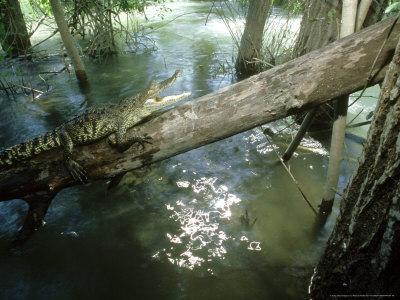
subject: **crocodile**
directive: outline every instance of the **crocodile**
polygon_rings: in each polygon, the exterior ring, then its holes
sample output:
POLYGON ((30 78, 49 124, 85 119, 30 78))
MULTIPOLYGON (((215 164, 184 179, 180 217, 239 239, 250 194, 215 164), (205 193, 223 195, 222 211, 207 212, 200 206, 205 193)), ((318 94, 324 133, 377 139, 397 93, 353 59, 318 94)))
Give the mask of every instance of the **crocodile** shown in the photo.
POLYGON ((181 74, 182 70, 177 70, 171 77, 161 82, 152 80, 147 88, 143 91, 131 97, 124 99, 118 104, 109 104, 98 106, 94 106, 87 109, 70 120, 45 134, 25 142, 6 149, 0 153, 0 168, 5 168, 13 165, 18 162, 35 156, 42 152, 57 148, 62 148, 63 152, 63 161, 64 165, 75 181, 83 183, 87 182, 86 170, 72 158, 73 150, 74 146, 88 144, 102 139, 108 137, 108 144, 120 152, 123 152, 129 148, 135 143, 139 144, 144 148, 145 143, 151 144, 151 137, 146 134, 140 136, 136 131, 131 137, 127 137, 127 130, 133 127, 154 112, 160 109, 182 100, 189 96, 191 92, 186 92, 179 95, 158 97, 166 88, 170 87, 181 74))

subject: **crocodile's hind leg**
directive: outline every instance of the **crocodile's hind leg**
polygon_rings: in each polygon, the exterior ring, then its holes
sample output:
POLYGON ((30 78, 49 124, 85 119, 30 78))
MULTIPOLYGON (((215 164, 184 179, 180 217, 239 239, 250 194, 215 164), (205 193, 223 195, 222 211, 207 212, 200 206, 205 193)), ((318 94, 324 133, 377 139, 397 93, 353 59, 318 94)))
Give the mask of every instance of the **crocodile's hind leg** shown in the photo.
POLYGON ((74 145, 72 140, 68 133, 64 130, 62 129, 59 133, 60 137, 61 145, 63 149, 63 158, 64 164, 66 168, 74 179, 74 180, 78 182, 85 183, 87 182, 86 172, 82 166, 72 159, 72 153, 73 147, 74 145))

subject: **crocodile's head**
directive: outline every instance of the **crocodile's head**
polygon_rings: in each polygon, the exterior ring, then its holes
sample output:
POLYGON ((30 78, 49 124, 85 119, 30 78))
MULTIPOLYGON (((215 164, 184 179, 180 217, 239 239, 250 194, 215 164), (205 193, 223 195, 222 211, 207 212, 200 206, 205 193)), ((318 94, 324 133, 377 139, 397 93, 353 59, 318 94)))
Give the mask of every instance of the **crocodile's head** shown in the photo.
POLYGON ((186 98, 192 94, 189 92, 185 92, 181 94, 162 97, 158 97, 163 91, 169 87, 175 82, 176 78, 182 74, 182 70, 177 70, 171 77, 161 82, 159 82, 152 80, 146 90, 139 94, 136 98, 136 103, 134 107, 135 111, 135 118, 131 120, 133 121, 133 126, 137 121, 135 120, 139 119, 139 120, 151 115, 156 111, 173 104, 178 102, 186 98))
POLYGON ((143 93, 141 93, 141 99, 145 101, 147 99, 151 99, 155 98, 174 83, 177 78, 182 75, 182 70, 176 70, 174 74, 169 78, 161 82, 155 81, 157 80, 152 80, 149 85, 143 93))

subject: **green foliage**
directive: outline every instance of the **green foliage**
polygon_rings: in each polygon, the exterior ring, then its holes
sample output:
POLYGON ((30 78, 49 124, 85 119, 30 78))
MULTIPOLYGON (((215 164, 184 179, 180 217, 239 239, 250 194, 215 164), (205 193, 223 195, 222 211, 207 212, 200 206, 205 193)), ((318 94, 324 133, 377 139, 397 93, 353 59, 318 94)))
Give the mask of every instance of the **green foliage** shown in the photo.
MULTIPOLYGON (((290 15, 295 16, 300 14, 303 12, 305 3, 303 0, 290 0, 288 1, 281 1, 282 5, 283 3, 282 9, 283 9, 289 13, 290 15)), ((277 2, 276 0, 274 2, 273 0, 274 7, 277 2)))
POLYGON ((308 22, 311 23, 318 21, 323 21, 326 19, 323 17, 319 18, 308 18, 308 22))
MULTIPOLYGON (((151 6, 158 6, 159 15, 163 18, 163 14, 169 11, 164 4, 166 0, 155 0, 151 1, 147 0, 60 0, 62 4, 66 19, 70 28, 71 34, 81 36, 83 40, 87 40, 84 50, 85 53, 94 58, 104 57, 110 54, 116 53, 119 45, 117 43, 123 36, 129 46, 138 47, 136 35, 128 30, 130 24, 126 25, 121 20, 121 13, 127 16, 127 20, 135 15, 144 13, 146 7, 151 6)), ((34 20, 36 21, 28 24, 28 29, 46 14, 50 19, 53 14, 49 0, 28 0, 26 1, 20 1, 25 16, 29 16, 28 20, 34 20)), ((45 20, 43 24, 53 24, 49 21, 45 20)), ((0 4, 5 1, 7 0, 0 0, 0 4)), ((7 51, 6 46, 2 48, 7 51)))
POLYGON ((143 13, 146 6, 151 5, 157 4, 161 4, 165 2, 165 0, 156 0, 151 2, 146 0, 113 0, 113 5, 115 5, 118 9, 116 10, 123 12, 127 12, 125 13, 137 11, 138 12, 143 13))
POLYGON ((290 9, 291 7, 292 12, 296 14, 300 12, 302 12, 303 8, 303 4, 304 4, 303 2, 293 1, 291 4, 290 9))
POLYGON ((5 36, 6 33, 4 24, 2 23, 0 23, 0 37, 5 36))
MULTIPOLYGON (((146 6, 157 4, 161 4, 165 2, 165 0, 157 0, 153 1, 143 0, 111 0, 109 2, 115 11, 128 13, 133 12, 138 12, 143 13, 146 6)), ((50 16, 52 15, 52 12, 49 0, 29 0, 29 3, 32 8, 33 9, 38 12, 45 13, 50 16)), ((88 8, 91 8, 98 4, 98 1, 94 0, 81 1, 77 0, 64 0, 64 4, 67 9, 73 10, 76 3, 80 6, 84 6, 88 8)), ((107 0, 103 5, 108 6, 107 0)), ((0 0, 1 2, 6 0, 0 0)))
MULTIPOLYGON (((5 16, 5 12, 4 11, 0 9, 0 42, 2 41, 6 34, 5 25, 1 21, 4 17, 5 16)), ((0 51, 0 60, 2 60, 4 59, 4 55, 2 51, 0 51)), ((5 0, 0 0, 0 7, 4 5, 5 5, 5 0)))
POLYGON ((389 1, 389 4, 385 11, 385 14, 389 14, 391 15, 399 12, 400 10, 400 2, 399 0, 395 1, 391 0, 393 1, 389 1))
POLYGON ((126 12, 136 11, 143 12, 146 5, 146 1, 144 0, 117 0, 119 1, 114 1, 117 5, 121 11, 126 12))
POLYGON ((332 20, 337 17, 336 16, 337 14, 335 9, 331 9, 328 13, 326 17, 314 18, 309 18, 308 21, 310 23, 318 21, 332 20))
POLYGON ((336 10, 332 8, 328 13, 328 15, 327 13, 328 18, 333 19, 336 17, 336 10))
POLYGON ((2 42, 2 50, 0 50, 0 60, 4 60, 6 55, 5 54, 10 57, 12 53, 12 48, 7 45, 4 40, 5 40, 8 33, 5 28, 5 24, 0 22, 0 42, 2 42))
POLYGON ((35 10, 38 15, 46 13, 48 16, 52 16, 52 12, 50 4, 50 1, 46 0, 29 0, 29 4, 33 10, 34 12, 35 10))

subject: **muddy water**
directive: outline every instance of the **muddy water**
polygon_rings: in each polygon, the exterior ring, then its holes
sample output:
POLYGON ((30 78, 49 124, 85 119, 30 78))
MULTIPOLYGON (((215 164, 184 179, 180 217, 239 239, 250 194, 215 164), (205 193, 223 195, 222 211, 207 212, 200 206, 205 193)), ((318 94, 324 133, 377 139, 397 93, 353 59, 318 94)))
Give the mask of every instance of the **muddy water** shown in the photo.
MULTIPOLYGON (((0 299, 303 299, 309 275, 332 228, 337 212, 337 207, 318 241, 309 241, 309 231, 313 222, 313 214, 284 169, 277 162, 275 151, 283 152, 296 128, 286 128, 292 121, 288 119, 266 125, 274 131, 283 130, 284 137, 267 140, 261 127, 177 156, 150 167, 128 174, 116 189, 106 192, 104 181, 63 190, 55 198, 47 214, 45 226, 36 233, 18 253, 10 253, 4 250, 23 221, 27 206, 20 200, 0 202, 0 299)), ((204 25, 212 3, 207 1, 168 2, 173 11, 165 15, 165 21, 153 19, 151 36, 158 50, 121 54, 102 63, 85 60, 92 87, 89 97, 82 94, 73 76, 65 72, 47 78, 51 89, 33 102, 30 96, 20 95, 11 100, 1 95, 0 147, 6 147, 50 130, 89 105, 118 101, 143 89, 153 77, 164 79, 178 69, 183 69, 183 75, 168 92, 193 91, 190 100, 230 84, 234 78, 221 72, 221 65, 232 60, 233 46, 228 31, 221 20, 211 13, 204 25)), ((320 202, 328 161, 327 150, 329 138, 321 136, 319 141, 307 136, 291 162, 291 170, 314 207, 320 202)), ((64 65, 57 51, 61 41, 56 37, 41 48, 52 55, 27 65, 27 77, 36 78, 39 72, 61 69, 64 65)), ((361 147, 352 140, 347 138, 347 157, 339 184, 341 190, 346 185, 361 147)), ((367 112, 369 104, 360 104, 367 112)), ((1 72, 8 68, 3 63, 1 72)))

